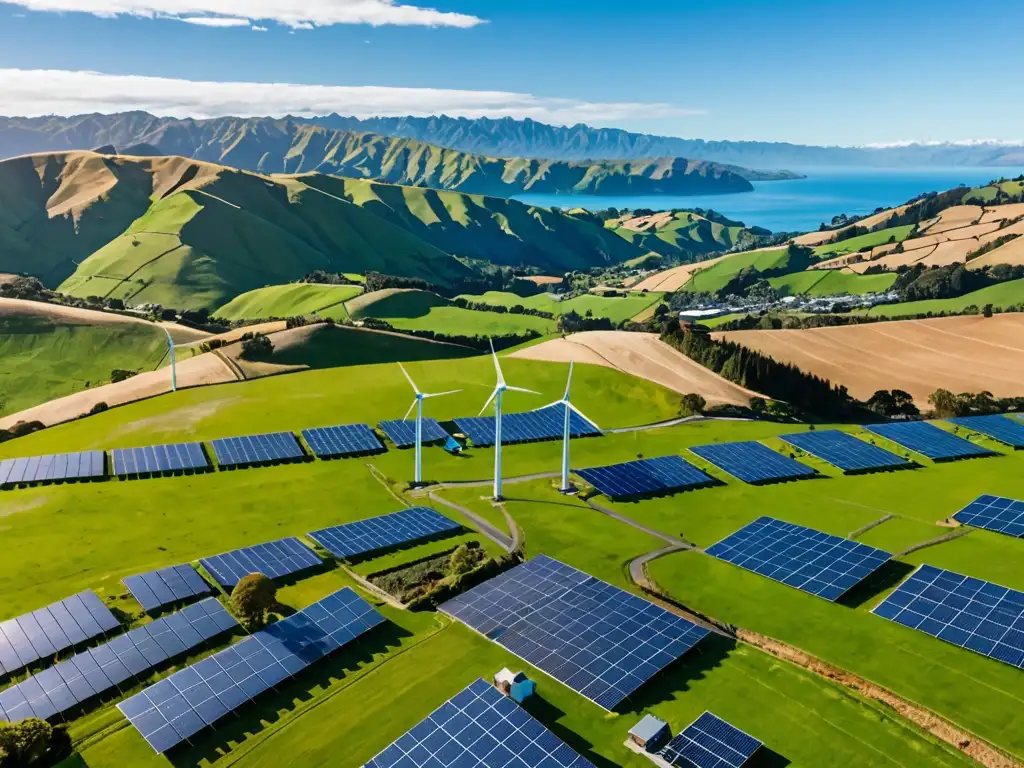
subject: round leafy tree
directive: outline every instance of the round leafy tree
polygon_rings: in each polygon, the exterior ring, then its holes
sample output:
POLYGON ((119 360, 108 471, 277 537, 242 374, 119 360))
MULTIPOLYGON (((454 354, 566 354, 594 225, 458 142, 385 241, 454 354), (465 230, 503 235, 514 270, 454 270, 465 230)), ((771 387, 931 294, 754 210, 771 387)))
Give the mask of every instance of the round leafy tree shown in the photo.
POLYGON ((261 573, 254 573, 247 576, 240 580, 232 591, 230 601, 232 610, 248 629, 258 629, 264 625, 267 613, 277 605, 277 587, 271 579, 261 573))

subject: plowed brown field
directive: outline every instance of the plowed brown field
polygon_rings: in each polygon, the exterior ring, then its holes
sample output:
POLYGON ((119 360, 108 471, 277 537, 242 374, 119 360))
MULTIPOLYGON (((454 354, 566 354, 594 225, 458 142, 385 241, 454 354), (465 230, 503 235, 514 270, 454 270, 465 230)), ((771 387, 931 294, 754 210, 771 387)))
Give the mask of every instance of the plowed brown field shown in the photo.
POLYGON ((852 326, 804 330, 744 331, 715 334, 767 354, 780 361, 792 363, 806 371, 846 386, 855 398, 866 399, 879 389, 899 388, 911 392, 919 406, 927 406, 927 397, 939 387, 958 392, 990 391, 997 396, 1024 396, 1024 314, 1004 314, 989 318, 969 316, 910 321, 894 321, 852 326))

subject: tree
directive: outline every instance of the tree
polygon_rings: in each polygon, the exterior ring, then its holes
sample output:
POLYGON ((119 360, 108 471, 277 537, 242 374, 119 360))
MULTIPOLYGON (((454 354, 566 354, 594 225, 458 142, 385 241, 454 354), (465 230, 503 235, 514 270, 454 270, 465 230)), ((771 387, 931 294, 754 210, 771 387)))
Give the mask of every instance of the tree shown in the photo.
POLYGON ((685 416, 690 416, 701 415, 707 406, 705 398, 701 395, 697 393, 689 393, 682 396, 679 409, 681 414, 685 416))
POLYGON ((993 304, 986 304, 983 308, 983 317, 987 318, 991 318, 993 315, 993 304))
POLYGON ((452 573, 459 576, 472 570, 476 563, 476 556, 472 549, 466 544, 462 544, 453 551, 450 558, 450 568, 452 573))
POLYGON ((891 393, 896 411, 896 415, 913 416, 919 415, 920 411, 914 402, 913 396, 908 392, 898 389, 892 389, 891 393))
POLYGON ((749 398, 749 407, 752 412, 759 416, 763 415, 767 409, 767 402, 764 398, 757 396, 749 398))
POLYGON ((32 766, 52 765, 71 753, 71 742, 63 728, 54 728, 46 721, 33 717, 14 723, 0 723, 0 765, 4 768, 17 768, 32 766))
POLYGON ((239 617, 246 628, 252 630, 261 628, 265 623, 267 613, 277 606, 277 587, 271 579, 261 573, 254 573, 247 576, 240 580, 231 593, 230 602, 233 612, 239 617))
POLYGON ((274 347, 271 341, 264 333, 245 333, 242 338, 240 357, 245 360, 256 361, 269 359, 273 352, 274 347))
POLYGON ((933 407, 936 416, 942 418, 947 418, 953 416, 963 415, 964 410, 963 405, 958 397, 948 390, 944 389, 938 389, 930 395, 928 401, 933 407))
POLYGON ((897 408, 895 400, 891 392, 887 390, 877 390, 866 402, 867 407, 874 412, 882 416, 889 417, 896 414, 897 408))
POLYGON ((117 383, 135 376, 139 372, 135 371, 114 368, 111 372, 111 383, 117 383))

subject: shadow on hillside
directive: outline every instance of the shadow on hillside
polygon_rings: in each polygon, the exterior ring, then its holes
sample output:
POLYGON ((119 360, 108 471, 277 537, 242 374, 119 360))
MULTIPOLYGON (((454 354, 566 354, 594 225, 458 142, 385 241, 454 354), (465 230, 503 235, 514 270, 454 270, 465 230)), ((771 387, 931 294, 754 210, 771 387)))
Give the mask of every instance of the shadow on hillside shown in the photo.
MULTIPOLYGON (((686 654, 669 665, 616 708, 619 713, 640 716, 646 711, 658 705, 675 699, 690 689, 692 682, 703 679, 724 662, 736 647, 737 641, 733 638, 711 633, 686 654)), ((623 739, 627 738, 625 731, 635 723, 629 722, 623 733, 623 739)))
POLYGON ((744 768, 784 768, 792 762, 782 755, 776 752, 764 744, 744 766, 744 768))
POLYGON ((175 768, 196 768, 213 763, 253 737, 280 724, 302 706, 311 702, 335 681, 344 679, 372 662, 375 655, 397 647, 403 639, 411 636, 409 632, 396 624, 387 622, 357 641, 325 659, 318 661, 295 677, 285 681, 243 705, 194 737, 191 743, 182 745, 165 754, 175 768))
POLYGON ((556 736, 564 742, 576 752, 588 760, 597 768, 615 768, 616 764, 593 751, 593 744, 580 735, 561 724, 561 720, 565 717, 566 713, 538 694, 526 700, 523 706, 528 712, 556 736))
POLYGON ((915 570, 917 566, 892 559, 888 561, 866 579, 852 588, 836 600, 837 604, 852 608, 858 608, 876 601, 884 593, 894 588, 915 570))

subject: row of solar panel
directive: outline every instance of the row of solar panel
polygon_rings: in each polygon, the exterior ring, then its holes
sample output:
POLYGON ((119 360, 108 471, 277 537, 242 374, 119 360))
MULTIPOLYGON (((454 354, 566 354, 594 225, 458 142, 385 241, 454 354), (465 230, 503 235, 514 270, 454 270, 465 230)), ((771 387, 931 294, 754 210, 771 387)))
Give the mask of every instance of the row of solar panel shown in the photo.
POLYGON ((121 703, 117 706, 157 753, 163 753, 181 743, 249 701, 383 622, 384 618, 352 590, 347 587, 193 665, 179 671, 121 703))
POLYGON ((122 582, 147 613, 171 604, 201 595, 209 594, 212 590, 195 569, 186 563, 124 578, 122 582))
POLYGON ((101 451, 82 452, 0 460, 0 486, 101 478, 106 475, 105 454, 101 451))
POLYGON ((682 768, 739 768, 748 762, 761 747, 763 743, 709 712, 704 712, 700 717, 672 739, 667 745, 658 752, 658 756, 670 764, 682 768))
POLYGON ((121 624, 93 591, 85 591, 27 614, 0 623, 0 676, 9 675, 28 667, 38 661, 52 657, 66 650, 119 628, 121 624))
POLYGON ((0 693, 0 719, 15 722, 33 716, 44 719, 63 715, 96 696, 101 695, 150 670, 199 646, 217 636, 239 625, 216 599, 209 598, 180 612, 144 625, 95 648, 86 650, 7 689, 0 693))
MULTIPOLYGON (((535 411, 503 414, 502 419, 502 444, 510 444, 562 438, 564 433, 565 404, 558 403, 535 411)), ((474 446, 481 447, 494 445, 495 439, 496 417, 468 417, 456 418, 454 422, 460 431, 467 436, 474 446)), ((570 433, 572 437, 595 436, 601 433, 599 428, 591 422, 570 409, 570 433)))

